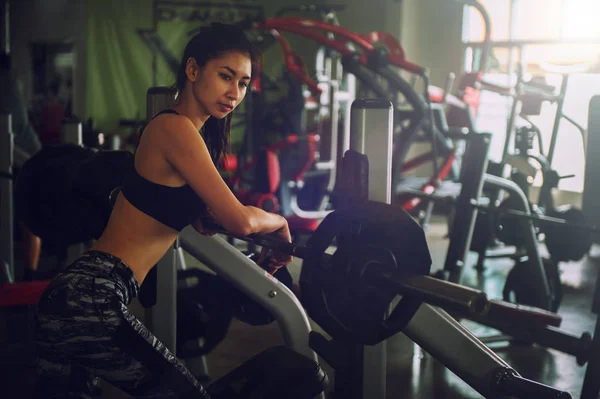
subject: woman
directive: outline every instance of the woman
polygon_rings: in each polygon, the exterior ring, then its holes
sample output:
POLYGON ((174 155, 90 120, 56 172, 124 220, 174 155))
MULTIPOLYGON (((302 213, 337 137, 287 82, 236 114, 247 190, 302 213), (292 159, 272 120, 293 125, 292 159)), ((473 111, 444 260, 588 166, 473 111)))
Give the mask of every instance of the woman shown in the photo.
MULTIPOLYGON (((186 46, 176 81, 178 96, 172 107, 156 116, 145 128, 135 156, 135 167, 126 177, 105 231, 91 250, 83 255, 66 270, 54 279, 40 300, 36 337, 38 354, 38 382, 35 393, 40 397, 87 398, 96 378, 103 379, 135 397, 185 397, 192 385, 195 398, 206 394, 198 382, 175 358, 127 309, 127 305, 137 293, 148 272, 159 260, 173 243, 181 229, 191 223, 200 232, 209 233, 202 228, 202 217, 209 208, 216 221, 231 233, 242 236, 273 233, 285 240, 291 241, 288 225, 284 218, 240 203, 226 185, 215 167, 226 150, 232 112, 244 97, 250 83, 254 57, 251 45, 242 31, 230 25, 214 24, 201 30, 186 46), (162 356, 145 358, 148 353, 162 356)), ((275 253, 272 270, 291 262, 291 257, 275 253)))

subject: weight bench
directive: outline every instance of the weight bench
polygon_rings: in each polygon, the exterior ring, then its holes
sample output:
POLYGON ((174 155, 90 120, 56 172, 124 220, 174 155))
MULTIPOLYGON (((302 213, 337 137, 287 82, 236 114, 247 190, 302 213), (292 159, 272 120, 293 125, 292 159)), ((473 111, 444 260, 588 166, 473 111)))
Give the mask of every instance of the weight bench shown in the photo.
POLYGON ((0 308, 19 306, 25 306, 36 305, 43 292, 51 281, 32 281, 30 282, 23 282, 0 284, 0 308))

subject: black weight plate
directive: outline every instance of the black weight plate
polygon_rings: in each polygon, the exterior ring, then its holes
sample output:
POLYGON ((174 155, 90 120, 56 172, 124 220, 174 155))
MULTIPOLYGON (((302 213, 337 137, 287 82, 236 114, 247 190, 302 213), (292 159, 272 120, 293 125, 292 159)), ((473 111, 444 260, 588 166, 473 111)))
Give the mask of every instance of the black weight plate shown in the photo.
POLYGON ((581 225, 586 223, 587 221, 582 211, 569 205, 566 205, 548 212, 548 216, 565 220, 568 224, 564 225, 547 223, 543 225, 543 231, 545 235, 545 244, 553 260, 558 262, 563 261, 579 261, 589 252, 592 244, 592 235, 590 230, 584 228, 580 228, 568 225, 569 223, 581 225))
POLYGON ((393 313, 393 319, 385 319, 384 314, 396 294, 385 287, 369 285, 364 279, 365 273, 376 273, 377 269, 389 271, 390 266, 401 272, 423 275, 429 275, 431 259, 423 230, 402 208, 377 202, 370 202, 330 213, 307 242, 307 254, 304 260, 300 279, 303 303, 312 319, 334 337, 353 338, 364 344, 375 344, 400 331, 415 313, 420 304, 407 297, 401 299, 393 313), (325 252, 336 238, 337 248, 330 261, 324 261, 325 252))
MULTIPOLYGON (((533 296, 534 291, 531 286, 537 282, 531 282, 531 276, 530 269, 535 266, 527 262, 517 262, 508 274, 503 291, 503 300, 509 302, 531 306, 538 306, 536 300, 533 296)), ((547 259, 543 259, 544 268, 552 299, 548 311, 557 312, 562 298, 562 287, 557 263, 547 259)))

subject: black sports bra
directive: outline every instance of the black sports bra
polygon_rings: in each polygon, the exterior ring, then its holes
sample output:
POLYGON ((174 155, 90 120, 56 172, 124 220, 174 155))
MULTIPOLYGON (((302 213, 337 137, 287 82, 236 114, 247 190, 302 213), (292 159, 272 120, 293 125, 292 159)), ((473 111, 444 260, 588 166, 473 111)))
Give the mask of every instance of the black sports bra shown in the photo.
MULTIPOLYGON (((188 184, 178 187, 171 187, 158 184, 148 180, 140 175, 135 168, 135 164, 129 169, 125 175, 121 191, 130 203, 139 210, 160 222, 178 231, 180 231, 195 220, 204 213, 206 209, 206 205, 203 201, 192 189, 188 184)), ((162 114, 179 114, 174 110, 168 109, 158 113, 155 117, 162 114)), ((141 135, 145 127, 145 125, 140 134, 141 135)))

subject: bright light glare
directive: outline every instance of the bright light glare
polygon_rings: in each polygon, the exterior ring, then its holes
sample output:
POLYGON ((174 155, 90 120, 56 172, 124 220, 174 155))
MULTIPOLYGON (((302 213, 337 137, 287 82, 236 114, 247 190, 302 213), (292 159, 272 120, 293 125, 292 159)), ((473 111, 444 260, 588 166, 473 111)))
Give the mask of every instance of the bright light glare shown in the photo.
POLYGON ((598 22, 598 17, 600 14, 600 1, 596 0, 567 0, 565 4, 563 28, 563 39, 600 39, 600 25, 598 22))

